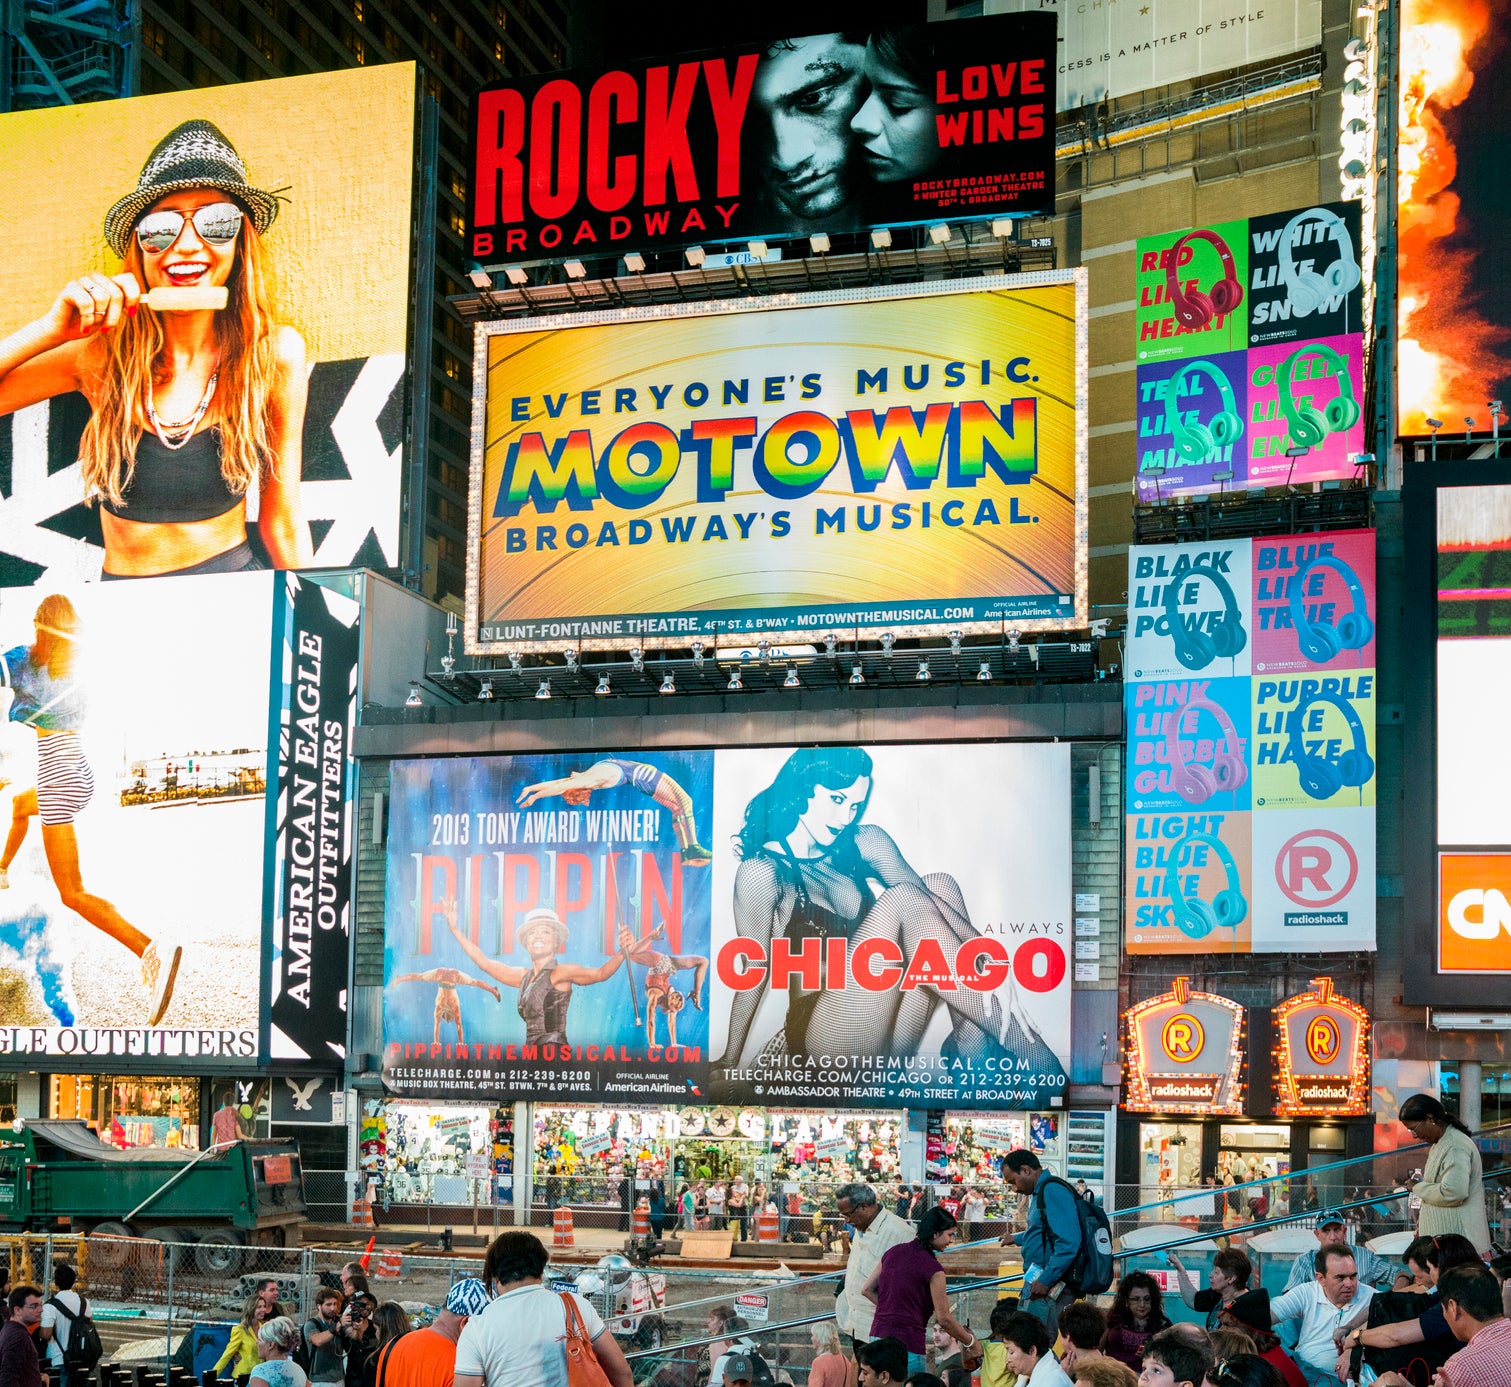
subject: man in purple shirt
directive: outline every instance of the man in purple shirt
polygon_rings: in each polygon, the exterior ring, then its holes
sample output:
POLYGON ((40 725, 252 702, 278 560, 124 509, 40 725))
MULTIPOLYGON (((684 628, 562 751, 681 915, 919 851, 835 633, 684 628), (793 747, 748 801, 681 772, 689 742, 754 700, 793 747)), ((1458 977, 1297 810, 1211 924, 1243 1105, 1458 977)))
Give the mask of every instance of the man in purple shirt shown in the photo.
POLYGON ((11 1316, 0 1330, 0 1387, 44 1387, 34 1335, 42 1317, 43 1293, 36 1286, 18 1284, 7 1297, 11 1316))

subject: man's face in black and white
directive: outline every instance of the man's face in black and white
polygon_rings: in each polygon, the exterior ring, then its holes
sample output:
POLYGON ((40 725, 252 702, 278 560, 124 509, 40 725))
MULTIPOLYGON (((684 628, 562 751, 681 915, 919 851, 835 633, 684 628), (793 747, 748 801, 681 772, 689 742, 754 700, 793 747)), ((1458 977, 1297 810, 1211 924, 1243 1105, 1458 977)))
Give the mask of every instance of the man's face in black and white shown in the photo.
POLYGON ((754 107, 765 122, 764 178, 777 203, 797 221, 817 224, 841 211, 850 200, 853 136, 849 125, 863 98, 865 45, 847 41, 841 34, 826 34, 785 41, 769 50, 758 67, 753 94, 754 107))

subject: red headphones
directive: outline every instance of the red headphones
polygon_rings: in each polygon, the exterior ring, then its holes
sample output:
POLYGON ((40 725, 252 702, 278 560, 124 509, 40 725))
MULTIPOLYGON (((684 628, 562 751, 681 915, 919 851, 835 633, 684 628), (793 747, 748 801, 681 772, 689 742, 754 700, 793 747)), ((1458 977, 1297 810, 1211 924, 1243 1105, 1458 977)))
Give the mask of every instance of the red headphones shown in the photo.
POLYGON ((1172 305, 1178 322, 1189 330, 1207 326, 1216 316, 1229 313, 1242 303, 1244 290, 1238 279, 1232 252, 1220 236, 1210 230, 1196 230, 1184 234, 1169 252, 1167 267, 1166 297, 1172 305), (1222 261, 1225 277, 1215 282, 1208 293, 1194 290, 1188 294, 1183 291, 1179 282, 1178 270, 1181 253, 1194 240, 1205 241, 1213 247, 1222 261))

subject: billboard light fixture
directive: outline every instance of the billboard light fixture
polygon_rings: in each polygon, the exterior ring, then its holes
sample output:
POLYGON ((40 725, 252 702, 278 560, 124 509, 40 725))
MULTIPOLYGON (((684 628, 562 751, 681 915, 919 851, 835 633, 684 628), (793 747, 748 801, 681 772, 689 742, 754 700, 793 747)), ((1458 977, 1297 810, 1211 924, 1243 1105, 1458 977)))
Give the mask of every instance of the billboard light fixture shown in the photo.
POLYGON ((468 279, 477 290, 486 291, 492 289, 492 274, 479 266, 475 266, 468 271, 468 279))
POLYGON ((658 689, 659 694, 664 695, 674 695, 676 691, 675 679, 673 671, 668 671, 665 675, 658 689))
POLYGON ((926 683, 931 681, 931 675, 928 658, 925 658, 920 660, 915 678, 917 682, 922 682, 926 683))
POLYGON ((423 700, 421 695, 419 681, 412 679, 409 683, 409 692, 405 702, 405 707, 418 707, 423 706, 423 700))
POLYGON ((536 700, 549 700, 552 696, 550 683, 549 679, 542 679, 534 696, 536 700))
POLYGON ((1018 629, 1013 629, 1008 632, 1009 651, 1014 654, 1019 650, 1021 638, 1021 633, 1018 629))
POLYGON ((685 255, 688 264, 696 269, 704 264, 706 257, 706 252, 704 247, 700 245, 694 245, 686 248, 685 255))
POLYGON ((585 264, 580 260, 566 260, 562 266, 570 279, 577 280, 586 278, 587 272, 585 264))
POLYGON ((871 244, 877 250, 889 249, 892 245, 892 233, 890 228, 884 227, 873 228, 870 234, 871 244))
POLYGON ((951 229, 948 223, 939 223, 929 227, 928 232, 931 242, 936 245, 941 245, 951 240, 951 229))
POLYGON ((512 265, 505 268, 506 276, 510 284, 518 287, 529 283, 529 277, 527 272, 522 266, 512 265))
POLYGON ((706 644, 699 639, 691 643, 691 650, 694 666, 700 668, 704 664, 706 644))
POLYGON ((644 669, 644 652, 643 648, 637 646, 632 648, 629 652, 631 660, 632 666, 636 673, 643 673, 644 669))
POLYGON ((490 702, 494 700, 494 693, 492 679, 486 679, 481 682, 478 695, 478 700, 490 702))
POLYGON ((848 681, 851 686, 860 686, 866 683, 865 677, 863 671, 863 666, 860 662, 856 662, 852 667, 851 673, 848 681))
POLYGON ((646 261, 643 255, 637 252, 629 252, 624 257, 624 263, 627 271, 631 273, 643 273, 646 268, 646 261))
POLYGON ((827 232, 816 232, 809 237, 810 250, 815 254, 827 254, 831 248, 831 238, 827 232))
POLYGON ((758 260, 764 260, 768 253, 768 243, 763 239, 752 239, 747 244, 747 248, 750 254, 758 260))
POLYGON ((522 660, 519 652, 510 652, 508 657, 510 662, 511 671, 516 674, 522 673, 522 660))
POLYGON ((991 221, 991 234, 998 239, 1013 239, 1015 222, 1010 218, 996 218, 991 221))
POLYGON ((783 688, 796 688, 801 687, 801 683, 796 665, 790 665, 783 681, 783 688))
POLYGON ((836 657, 837 651, 837 637, 832 633, 827 633, 824 638, 825 655, 831 658, 836 657))
POLYGON ((980 664, 976 677, 977 681, 983 683, 991 683, 993 678, 989 662, 983 659, 980 664))
POLYGON ((958 630, 953 630, 949 633, 949 637, 952 655, 959 657, 963 639, 963 633, 958 630))
POLYGON ((727 685, 727 691, 738 691, 742 690, 743 686, 740 672, 738 668, 731 669, 731 671, 727 685))
POLYGON ((890 658, 892 654, 895 637, 894 633, 888 632, 881 636, 880 641, 884 656, 890 658))
POLYGON ((596 696, 607 696, 611 693, 610 678, 608 674, 601 674, 598 678, 597 686, 594 691, 596 696))

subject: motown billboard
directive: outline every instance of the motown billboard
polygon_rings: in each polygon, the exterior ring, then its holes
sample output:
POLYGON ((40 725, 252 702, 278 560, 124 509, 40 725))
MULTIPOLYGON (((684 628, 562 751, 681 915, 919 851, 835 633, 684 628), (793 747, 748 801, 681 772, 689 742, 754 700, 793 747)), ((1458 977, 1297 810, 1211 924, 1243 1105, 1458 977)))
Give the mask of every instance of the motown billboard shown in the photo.
POLYGON ((559 650, 562 642, 601 647, 683 645, 715 635, 846 630, 860 634, 1073 629, 1086 624, 1086 276, 1076 270, 833 294, 655 310, 626 310, 480 326, 474 361, 474 443, 469 510, 468 651, 559 650))
POLYGON ((511 79, 485 88, 473 99, 466 241, 469 257, 483 263, 679 248, 697 242, 864 231, 869 226, 1047 211, 1053 208, 1056 27, 1054 15, 1012 15, 936 24, 816 34, 593 71, 511 79))

